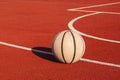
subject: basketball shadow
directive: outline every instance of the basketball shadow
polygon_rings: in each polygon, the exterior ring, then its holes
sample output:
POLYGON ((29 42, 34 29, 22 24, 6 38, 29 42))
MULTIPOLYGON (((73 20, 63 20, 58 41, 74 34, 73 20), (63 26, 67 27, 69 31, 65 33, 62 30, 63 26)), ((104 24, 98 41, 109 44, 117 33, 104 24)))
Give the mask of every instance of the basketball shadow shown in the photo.
POLYGON ((60 62, 52 55, 52 51, 51 48, 41 47, 34 47, 33 49, 32 47, 32 52, 39 57, 47 60, 59 63, 62 63, 60 62))

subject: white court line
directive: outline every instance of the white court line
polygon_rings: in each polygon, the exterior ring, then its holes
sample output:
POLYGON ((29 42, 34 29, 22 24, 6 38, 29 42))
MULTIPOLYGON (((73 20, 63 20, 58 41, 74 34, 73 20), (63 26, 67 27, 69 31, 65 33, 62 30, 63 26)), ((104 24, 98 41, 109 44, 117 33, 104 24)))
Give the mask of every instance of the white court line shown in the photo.
POLYGON ((90 35, 79 31, 75 29, 73 25, 77 20, 90 16, 94 15, 101 14, 101 12, 95 12, 97 13, 92 13, 80 16, 76 18, 75 18, 68 23, 68 27, 72 30, 80 34, 81 35, 91 38, 98 40, 110 42, 115 43, 120 43, 120 41, 108 39, 103 38, 90 35))
POLYGON ((115 2, 111 3, 101 4, 96 5, 88 6, 77 8, 71 8, 75 10, 76 9, 84 9, 91 8, 100 7, 107 6, 111 5, 120 4, 120 2, 115 2))
POLYGON ((90 16, 99 14, 103 13, 112 14, 120 14, 120 13, 112 12, 106 12, 102 11, 104 12, 95 11, 83 10, 79 10, 81 9, 90 8, 97 7, 108 6, 109 5, 120 4, 120 2, 113 2, 115 3, 110 3, 95 5, 89 6, 77 8, 70 9, 66 9, 69 11, 77 11, 88 12, 92 12, 92 13, 80 16, 76 18, 75 18, 68 23, 68 27, 72 30, 73 30, 80 34, 84 36, 98 40, 110 42, 115 43, 120 43, 120 41, 116 40, 108 39, 94 36, 81 32, 75 29, 73 25, 77 20, 90 16))
MULTIPOLYGON (((4 42, 0 41, 0 45, 2 45, 16 48, 29 51, 33 51, 32 50, 36 52, 41 53, 52 55, 53 55, 53 53, 39 50, 26 47, 17 45, 4 42)), ((105 62, 95 60, 83 58, 79 59, 82 61, 93 63, 107 66, 120 68, 120 64, 117 64, 105 62)))
POLYGON ((16 48, 26 50, 31 51, 31 48, 21 46, 17 45, 4 42, 1 42, 0 40, 0 44, 3 45, 16 48))
POLYGON ((117 67, 120 68, 120 65, 118 64, 109 63, 100 61, 93 60, 89 59, 81 58, 80 60, 87 62, 91 62, 92 63, 104 65, 113 67, 117 67))
POLYGON ((94 13, 99 12, 106 14, 113 14, 120 15, 120 13, 118 12, 112 12, 100 11, 96 11, 90 10, 86 10, 74 9, 66 9, 69 11, 73 11, 84 12, 88 12, 86 13, 90 12, 94 13))
POLYGON ((51 54, 51 53, 43 51, 42 51, 35 49, 30 48, 18 45, 8 43, 0 41, 0 44, 3 45, 16 48, 25 50, 30 51, 34 51, 40 53, 51 54))

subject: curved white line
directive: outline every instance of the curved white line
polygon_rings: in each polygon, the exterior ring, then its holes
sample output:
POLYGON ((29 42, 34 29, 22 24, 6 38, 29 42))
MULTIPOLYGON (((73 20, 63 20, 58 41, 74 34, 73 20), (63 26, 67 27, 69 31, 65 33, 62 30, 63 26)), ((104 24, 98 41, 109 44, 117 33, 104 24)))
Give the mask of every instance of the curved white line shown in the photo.
POLYGON ((79 31, 74 28, 73 24, 78 20, 89 16, 96 15, 101 13, 103 12, 94 12, 96 13, 85 14, 87 15, 80 16, 76 18, 75 18, 68 23, 68 27, 72 30, 80 34, 81 35, 91 38, 99 40, 104 41, 115 43, 120 43, 120 41, 116 40, 108 39, 103 38, 90 35, 79 31))

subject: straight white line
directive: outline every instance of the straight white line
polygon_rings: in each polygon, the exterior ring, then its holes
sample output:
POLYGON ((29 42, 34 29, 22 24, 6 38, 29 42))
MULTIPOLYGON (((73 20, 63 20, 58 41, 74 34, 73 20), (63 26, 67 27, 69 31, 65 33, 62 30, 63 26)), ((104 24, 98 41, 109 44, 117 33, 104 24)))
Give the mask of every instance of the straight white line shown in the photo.
POLYGON ((16 48, 26 50, 31 51, 31 48, 21 46, 17 45, 4 42, 0 41, 0 44, 3 45, 16 48))
POLYGON ((81 58, 80 60, 82 61, 89 62, 97 64, 109 66, 113 67, 117 67, 120 68, 120 65, 118 64, 109 63, 100 61, 93 60, 89 59, 81 58))
MULTIPOLYGON (((18 45, 12 44, 5 42, 0 41, 0 45, 2 45, 16 48, 29 51, 34 51, 39 53, 50 54, 48 55, 53 55, 53 53, 39 50, 26 47, 18 45)), ((95 60, 83 58, 79 59, 82 61, 98 64, 108 66, 119 68, 120 68, 120 64, 116 64, 105 62, 95 60)))
POLYGON ((88 6, 77 8, 71 8, 74 9, 84 9, 91 8, 100 7, 112 5, 116 4, 120 4, 120 2, 112 2, 114 3, 109 3, 96 5, 88 6))
POLYGON ((16 48, 26 50, 28 51, 32 51, 40 53, 51 54, 51 53, 39 50, 26 47, 18 45, 8 43, 0 41, 0 44, 3 45, 16 48))
POLYGON ((73 11, 84 12, 89 12, 94 13, 99 12, 101 11, 97 11, 85 10, 73 9, 67 9, 67 11, 73 11))
POLYGON ((73 11, 84 12, 88 12, 86 13, 90 12, 95 13, 99 12, 107 14, 113 14, 120 15, 120 13, 118 12, 109 12, 103 11, 99 11, 87 10, 80 10, 76 9, 78 10, 74 9, 68 9, 68 11, 73 11))

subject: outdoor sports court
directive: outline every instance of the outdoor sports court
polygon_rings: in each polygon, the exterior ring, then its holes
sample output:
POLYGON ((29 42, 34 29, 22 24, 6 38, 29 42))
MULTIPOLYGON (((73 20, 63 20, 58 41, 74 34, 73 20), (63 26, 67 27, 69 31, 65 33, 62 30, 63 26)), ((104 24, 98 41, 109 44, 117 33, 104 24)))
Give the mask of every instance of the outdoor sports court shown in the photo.
POLYGON ((120 80, 120 0, 17 0, 5 1, 1 0, 0 3, 0 80, 120 80), (65 64, 61 63, 53 56, 51 48, 52 46, 52 42, 55 36, 60 32, 65 30, 72 30, 79 33, 85 40, 86 48, 83 58, 79 61, 73 64, 65 64))

